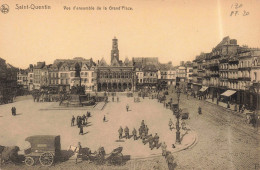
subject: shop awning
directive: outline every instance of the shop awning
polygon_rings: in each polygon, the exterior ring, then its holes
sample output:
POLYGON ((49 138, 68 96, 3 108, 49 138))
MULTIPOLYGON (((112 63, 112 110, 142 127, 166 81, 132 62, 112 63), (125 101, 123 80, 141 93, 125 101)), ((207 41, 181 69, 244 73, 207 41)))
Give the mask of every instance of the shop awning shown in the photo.
POLYGON ((236 93, 236 91, 232 90, 228 90, 226 91, 220 95, 228 97, 236 93))
POLYGON ((208 88, 209 87, 204 86, 198 91, 202 92, 206 91, 208 88))

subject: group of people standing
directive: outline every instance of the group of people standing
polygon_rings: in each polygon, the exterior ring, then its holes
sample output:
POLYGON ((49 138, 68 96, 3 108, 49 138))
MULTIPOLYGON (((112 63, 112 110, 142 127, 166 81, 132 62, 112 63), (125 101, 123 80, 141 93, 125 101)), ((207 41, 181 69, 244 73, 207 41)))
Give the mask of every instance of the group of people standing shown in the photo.
POLYGON ((71 121, 71 126, 75 126, 75 122, 76 120, 76 124, 79 129, 80 129, 79 134, 79 135, 83 135, 84 134, 83 131, 83 127, 87 125, 88 123, 88 118, 91 117, 91 113, 89 112, 86 113, 88 114, 83 114, 82 116, 78 116, 75 118, 73 114, 71 121))
MULTIPOLYGON (((132 132, 132 135, 134 140, 138 140, 140 138, 144 144, 149 143, 149 146, 151 150, 155 147, 158 149, 160 146, 159 141, 159 137, 156 132, 154 136, 151 135, 153 134, 148 135, 149 131, 149 129, 147 125, 145 125, 144 120, 142 120, 140 128, 138 129, 139 133, 139 137, 137 137, 137 130, 134 128, 132 132)), ((125 137, 126 139, 130 139, 130 137, 129 128, 127 126, 123 129, 121 125, 118 131, 119 135, 119 139, 122 139, 123 137, 123 132, 125 133, 125 137)))

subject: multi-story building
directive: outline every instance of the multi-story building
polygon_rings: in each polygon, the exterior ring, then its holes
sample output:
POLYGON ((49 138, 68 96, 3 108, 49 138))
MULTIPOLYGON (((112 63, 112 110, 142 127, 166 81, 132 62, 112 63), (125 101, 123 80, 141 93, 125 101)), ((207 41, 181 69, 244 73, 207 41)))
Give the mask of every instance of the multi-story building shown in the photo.
MULTIPOLYGON (((196 56, 196 58, 193 62, 193 66, 192 83, 192 88, 195 94, 199 94, 197 93, 202 89, 202 85, 203 87, 207 81, 206 80, 206 71, 207 61, 206 63, 207 55, 209 54, 205 53, 201 53, 200 55, 196 56)), ((205 92, 206 89, 207 88, 203 88, 205 92)))
POLYGON ((49 69, 51 65, 45 65, 41 70, 41 76, 40 87, 48 87, 50 83, 49 82, 49 69))
POLYGON ((0 104, 6 103, 13 102, 13 97, 16 96, 17 90, 17 75, 18 69, 7 63, 6 62, 4 59, 0 58, 0 104))
POLYGON ((176 78, 177 74, 176 72, 176 68, 174 67, 173 66, 171 62, 170 62, 166 64, 161 64, 159 65, 158 74, 158 83, 159 87, 164 88, 168 86, 173 85, 175 86, 176 84, 176 78))
POLYGON ((63 62, 61 66, 60 66, 58 75, 59 79, 59 91, 69 91, 70 89, 70 64, 68 62, 64 62, 64 64, 63 62))
POLYGON ((188 64, 184 67, 186 67, 186 82, 188 83, 192 83, 193 68, 192 64, 188 64))
POLYGON ((226 84, 229 89, 238 90, 238 64, 239 62, 237 57, 236 55, 231 57, 230 56, 228 63, 228 73, 224 76, 227 76, 228 80, 227 84, 226 84))
POLYGON ((134 80, 136 88, 136 90, 140 90, 142 88, 143 84, 143 79, 144 75, 142 63, 135 63, 134 68, 134 69, 136 80, 134 80))
POLYGON ((81 85, 84 85, 85 87, 85 91, 87 92, 91 91, 95 91, 97 90, 96 81, 96 77, 95 73, 96 65, 92 60, 91 58, 90 60, 86 61, 83 62, 81 69, 81 74, 80 72, 81 78, 81 85))
POLYGON ((253 94, 255 101, 256 99, 256 109, 259 110, 260 110, 260 50, 258 50, 254 52, 252 57, 253 61, 252 60, 251 75, 251 81, 252 85, 251 86, 251 90, 254 95, 253 94))
POLYGON ((56 91, 58 91, 59 85, 59 67, 60 67, 62 63, 60 62, 55 62, 51 65, 50 66, 48 70, 48 72, 49 78, 48 76, 49 82, 49 86, 55 90, 56 91))
POLYGON ((28 89, 28 70, 20 69, 19 70, 17 74, 17 84, 19 85, 24 89, 28 89))
POLYGON ((249 48, 245 46, 239 47, 236 40, 225 37, 212 51, 203 57, 203 55, 197 56, 193 63, 193 87, 194 91, 199 89, 194 87, 199 87, 201 92, 207 90, 207 93, 210 98, 218 98, 223 97, 226 101, 230 101, 235 102, 239 104, 245 104, 249 107, 254 109, 255 107, 259 109, 259 105, 255 104, 259 102, 259 96, 258 85, 257 81, 259 81, 259 68, 258 64, 259 56, 259 49, 255 49, 249 48), (204 78, 200 79, 204 74, 204 78))
POLYGON ((257 72, 259 72, 259 68, 257 65, 257 58, 259 58, 260 50, 258 49, 253 49, 242 47, 239 52, 238 56, 239 60, 238 69, 238 86, 239 90, 237 99, 239 103, 242 103, 253 109, 258 108, 259 110, 259 103, 258 105, 259 99, 259 92, 258 90, 259 86, 259 82, 256 81, 260 79, 258 79, 257 72))
POLYGON ((38 91, 41 87, 42 75, 42 71, 41 71, 45 65, 45 62, 37 62, 37 65, 34 66, 33 71, 33 83, 34 89, 38 89, 38 91))
POLYGON ((30 64, 28 70, 28 79, 27 77, 28 81, 28 91, 32 91, 34 89, 33 82, 34 77, 33 72, 33 66, 34 65, 30 64))
POLYGON ((17 94, 18 96, 28 94, 28 69, 19 69, 18 73, 17 74, 17 94))
POLYGON ((144 87, 155 88, 153 89, 157 88, 158 78, 158 70, 155 65, 151 64, 144 66, 143 70, 144 74, 143 79, 143 83, 144 87))

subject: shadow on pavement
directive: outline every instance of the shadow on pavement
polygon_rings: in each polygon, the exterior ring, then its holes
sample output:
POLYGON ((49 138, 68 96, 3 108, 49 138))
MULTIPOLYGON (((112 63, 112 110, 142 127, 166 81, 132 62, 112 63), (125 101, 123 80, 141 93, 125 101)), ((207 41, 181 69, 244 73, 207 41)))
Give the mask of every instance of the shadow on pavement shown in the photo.
POLYGON ((71 150, 61 150, 61 156, 59 160, 61 162, 63 162, 69 160, 74 154, 75 153, 71 150))

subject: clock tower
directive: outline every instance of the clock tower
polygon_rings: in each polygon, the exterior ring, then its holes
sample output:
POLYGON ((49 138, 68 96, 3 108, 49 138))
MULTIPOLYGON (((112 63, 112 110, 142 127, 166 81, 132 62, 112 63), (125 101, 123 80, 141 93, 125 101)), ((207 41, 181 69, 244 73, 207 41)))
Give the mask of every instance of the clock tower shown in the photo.
POLYGON ((111 58, 111 64, 114 58, 118 61, 119 61, 119 57, 118 42, 118 38, 117 40, 115 36, 113 40, 112 39, 112 43, 111 58))

